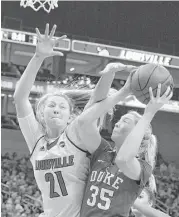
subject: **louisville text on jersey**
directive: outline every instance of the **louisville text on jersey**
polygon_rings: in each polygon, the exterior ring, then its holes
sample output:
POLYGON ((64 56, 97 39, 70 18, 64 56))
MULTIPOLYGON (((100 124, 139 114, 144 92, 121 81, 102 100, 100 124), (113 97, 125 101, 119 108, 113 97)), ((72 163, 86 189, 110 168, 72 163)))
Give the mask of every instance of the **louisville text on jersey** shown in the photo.
POLYGON ((58 168, 68 167, 74 165, 74 155, 69 155, 71 156, 66 156, 59 158, 48 159, 42 160, 36 160, 35 163, 35 170, 46 170, 58 168))

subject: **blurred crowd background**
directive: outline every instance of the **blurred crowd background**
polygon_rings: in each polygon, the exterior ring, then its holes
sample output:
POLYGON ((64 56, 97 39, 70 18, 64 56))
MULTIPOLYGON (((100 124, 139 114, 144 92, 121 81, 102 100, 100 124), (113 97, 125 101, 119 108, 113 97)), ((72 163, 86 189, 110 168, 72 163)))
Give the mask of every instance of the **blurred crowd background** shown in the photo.
MULTIPOLYGON (((2 134, 1 175, 1 185, 2 189, 1 196, 1 211, 2 217, 37 217, 43 211, 41 198, 41 194, 36 184, 26 145, 19 128, 13 100, 13 94, 15 86, 23 73, 29 61, 35 50, 35 46, 24 32, 28 33, 32 36, 35 27, 44 28, 46 22, 59 25, 61 32, 57 32, 57 37, 66 33, 70 42, 74 40, 79 40, 91 43, 96 47, 94 53, 88 54, 85 49, 80 53, 76 52, 70 48, 66 50, 63 46, 59 49, 64 53, 64 58, 60 59, 52 59, 46 63, 44 62, 38 73, 32 93, 29 98, 33 106, 46 88, 50 87, 75 88, 93 89, 99 79, 99 72, 109 61, 117 61, 117 59, 110 56, 106 46, 113 46, 120 48, 136 49, 139 53, 153 52, 153 55, 167 55, 171 56, 171 61, 174 65, 168 68, 174 78, 175 85, 172 100, 166 110, 159 112, 154 120, 154 132, 158 139, 159 150, 157 158, 157 164, 154 172, 157 184, 156 202, 155 207, 169 214, 173 217, 179 217, 179 130, 179 56, 178 38, 179 14, 179 3, 165 2, 152 3, 108 2, 103 3, 97 2, 92 3, 86 2, 65 2, 59 3, 59 7, 47 15, 44 11, 40 11, 37 13, 28 8, 24 9, 19 7, 19 2, 4 2, 2 4, 2 39, 1 43, 2 47, 1 54, 1 129, 2 134), (106 51, 102 53, 97 51, 101 50, 106 51), (98 43, 96 46, 92 43, 98 43)), ((130 98, 128 103, 117 104, 112 122, 106 120, 104 128, 101 133, 102 136, 110 141, 110 137, 114 124, 123 114, 132 109, 142 112, 144 107, 136 103, 134 98, 130 98)), ((125 83, 127 76, 124 71, 121 75, 117 74, 112 85, 114 89, 119 90, 125 83)), ((118 59, 121 63, 139 66, 145 63, 139 61, 118 59)))
MULTIPOLYGON (((23 155, 19 156, 16 152, 12 153, 6 153, 1 156, 2 161, 1 174, 1 183, 2 191, 1 196, 2 202, 1 207, 2 217, 19 217, 21 216, 26 217, 36 217, 43 211, 42 206, 41 195, 36 183, 33 173, 32 167, 29 159, 29 155, 23 155)), ((155 175, 157 186, 156 202, 155 206, 165 212, 167 212, 173 217, 178 217, 179 211, 179 173, 174 163, 169 163, 164 161, 161 156, 158 156, 157 166, 155 171, 155 175)))

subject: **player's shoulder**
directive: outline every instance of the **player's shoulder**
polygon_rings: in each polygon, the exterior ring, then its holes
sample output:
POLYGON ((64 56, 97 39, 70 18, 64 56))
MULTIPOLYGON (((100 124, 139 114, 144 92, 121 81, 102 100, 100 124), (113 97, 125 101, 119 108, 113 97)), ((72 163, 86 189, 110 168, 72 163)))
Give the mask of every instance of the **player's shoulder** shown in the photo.
POLYGON ((94 162, 103 155, 114 150, 113 147, 113 145, 105 139, 103 138, 101 138, 101 142, 99 146, 95 152, 93 153, 92 158, 92 159, 94 162))
POLYGON ((102 137, 101 140, 101 142, 99 148, 105 151, 109 150, 113 150, 114 148, 114 144, 113 143, 108 141, 102 137))

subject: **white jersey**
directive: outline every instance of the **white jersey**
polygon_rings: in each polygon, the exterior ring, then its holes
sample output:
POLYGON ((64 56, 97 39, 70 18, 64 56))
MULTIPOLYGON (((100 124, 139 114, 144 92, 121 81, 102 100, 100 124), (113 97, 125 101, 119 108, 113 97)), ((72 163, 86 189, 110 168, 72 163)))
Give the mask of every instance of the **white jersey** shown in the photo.
MULTIPOLYGON (((36 141, 36 144, 32 153, 31 160, 33 167, 35 178, 38 186, 42 194, 43 204, 44 211, 45 217, 80 217, 80 210, 82 202, 83 194, 88 174, 89 168, 89 159, 86 152, 82 150, 75 146, 72 141, 69 140, 68 136, 65 132, 57 139, 48 146, 47 151, 44 147, 47 143, 43 135, 39 132, 38 141, 36 141)), ((33 114, 32 114, 24 118, 19 118, 19 123, 23 134, 26 140, 27 144, 32 140, 32 136, 37 135, 37 131, 33 134, 33 114)))

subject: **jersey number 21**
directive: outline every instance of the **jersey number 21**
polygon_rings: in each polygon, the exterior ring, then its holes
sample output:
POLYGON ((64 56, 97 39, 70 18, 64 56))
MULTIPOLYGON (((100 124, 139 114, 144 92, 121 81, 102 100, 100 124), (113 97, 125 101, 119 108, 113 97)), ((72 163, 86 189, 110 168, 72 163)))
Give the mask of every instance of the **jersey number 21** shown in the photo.
MULTIPOLYGON (((56 192, 55 191, 55 182, 54 175, 51 173, 46 173, 45 176, 45 180, 46 182, 50 182, 50 198, 54 198, 59 197, 61 196, 56 192)), ((61 171, 56 171, 58 172, 54 172, 57 178, 59 186, 61 190, 62 194, 62 196, 67 196, 68 194, 65 184, 61 171)))

